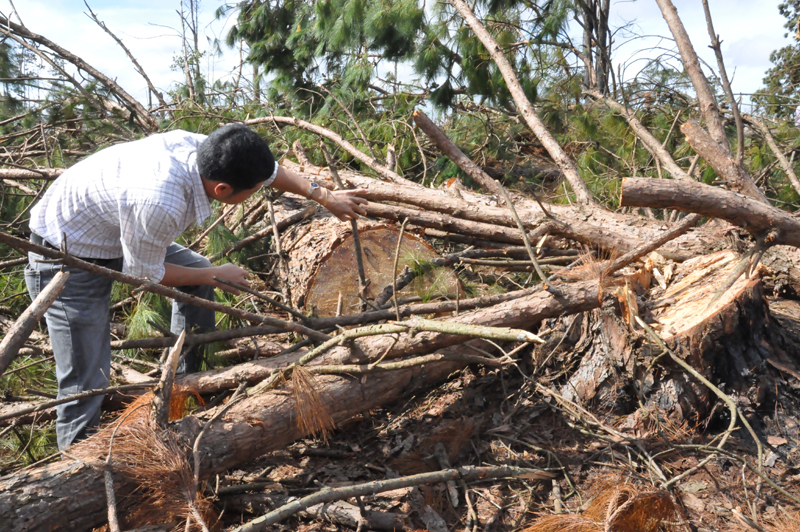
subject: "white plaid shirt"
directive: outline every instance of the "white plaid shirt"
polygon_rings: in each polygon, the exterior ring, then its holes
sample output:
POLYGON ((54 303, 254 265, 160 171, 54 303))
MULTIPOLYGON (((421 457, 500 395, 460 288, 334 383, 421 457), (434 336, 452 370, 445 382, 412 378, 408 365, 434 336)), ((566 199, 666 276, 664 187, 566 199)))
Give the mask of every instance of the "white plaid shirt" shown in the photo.
POLYGON ((55 181, 31 211, 30 229, 55 246, 61 246, 62 232, 66 235, 67 252, 74 256, 86 258, 109 259, 123 257, 123 272, 159 282, 165 274, 164 262, 167 246, 194 223, 200 223, 211 214, 210 201, 205 193, 196 163, 196 151, 206 136, 177 130, 106 148, 74 165, 55 181))

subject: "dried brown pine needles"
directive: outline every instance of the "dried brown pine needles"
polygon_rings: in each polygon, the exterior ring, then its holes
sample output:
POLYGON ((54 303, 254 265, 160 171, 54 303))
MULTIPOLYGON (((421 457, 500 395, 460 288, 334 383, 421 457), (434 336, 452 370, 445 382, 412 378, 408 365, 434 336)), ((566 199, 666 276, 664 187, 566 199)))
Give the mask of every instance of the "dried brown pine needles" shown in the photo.
MULTIPOLYGON (((188 519, 192 523, 188 530, 207 530, 206 524, 217 521, 211 503, 194 491, 194 480, 188 456, 189 447, 180 436, 169 430, 160 430, 152 417, 150 406, 153 394, 145 394, 128 406, 116 420, 103 428, 90 438, 74 446, 68 455, 100 469, 106 468, 105 460, 110 451, 111 457, 111 470, 116 478, 136 487, 133 495, 137 501, 135 507, 126 515, 126 526, 139 526, 180 520, 184 524, 188 519)), ((187 398, 195 394, 189 389, 175 386, 170 401, 170 419, 178 419, 183 415, 187 398)), ((182 523, 180 530, 187 530, 182 523)))
POLYGON ((669 494, 664 491, 654 491, 642 493, 634 485, 626 483, 621 478, 607 478, 599 482, 592 491, 596 494, 581 515, 570 514, 545 516, 537 520, 530 526, 523 532, 667 532, 678 529, 679 513, 669 494))
POLYGON ((296 404, 297 420, 297 426, 303 433, 321 437, 326 443, 328 434, 335 429, 335 424, 327 409, 326 405, 319 393, 315 384, 316 378, 302 366, 295 366, 292 373, 291 380, 294 399, 296 404))

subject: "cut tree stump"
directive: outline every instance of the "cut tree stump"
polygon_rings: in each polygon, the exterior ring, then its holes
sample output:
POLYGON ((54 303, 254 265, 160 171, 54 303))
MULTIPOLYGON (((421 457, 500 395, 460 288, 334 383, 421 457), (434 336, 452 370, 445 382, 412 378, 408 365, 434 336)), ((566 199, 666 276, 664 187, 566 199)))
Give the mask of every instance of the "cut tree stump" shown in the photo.
MULTIPOLYGON (((339 294, 342 294, 342 315, 361 312, 362 302, 358 296, 359 286, 353 236, 349 222, 341 222, 327 212, 318 212, 307 225, 292 227, 282 238, 282 246, 289 256, 289 279, 294 306, 311 311, 321 317, 336 316, 339 294)), ((360 218, 358 224, 363 254, 364 269, 368 283, 366 298, 374 298, 393 280, 395 254, 400 229, 395 225, 360 218)), ((399 297, 455 294, 457 290, 464 294, 456 275, 449 269, 435 268, 398 293, 399 297)), ((440 257, 427 242, 407 232, 403 235, 397 272, 401 272, 406 265, 412 267, 440 257)))
MULTIPOLYGON (((793 334, 771 318, 759 273, 747 280, 743 275, 708 309, 708 304, 740 260, 739 256, 730 250, 688 260, 678 267, 674 278, 665 290, 657 287, 650 290, 648 308, 640 304, 639 315, 651 323, 670 348, 742 406, 756 408, 768 403, 774 392, 767 386, 770 361, 782 360, 792 369, 799 360, 793 352, 793 334)), ((583 349, 583 357, 579 366, 561 392, 568 399, 609 407, 617 416, 637 412, 628 422, 634 424, 650 411, 677 422, 705 422, 717 401, 716 395, 665 356, 651 364, 662 352, 637 326, 633 332, 620 316, 619 308, 607 307, 583 317, 600 325, 584 327, 583 337, 576 342, 576 349, 583 349), (645 409, 636 411, 641 401, 645 409)))

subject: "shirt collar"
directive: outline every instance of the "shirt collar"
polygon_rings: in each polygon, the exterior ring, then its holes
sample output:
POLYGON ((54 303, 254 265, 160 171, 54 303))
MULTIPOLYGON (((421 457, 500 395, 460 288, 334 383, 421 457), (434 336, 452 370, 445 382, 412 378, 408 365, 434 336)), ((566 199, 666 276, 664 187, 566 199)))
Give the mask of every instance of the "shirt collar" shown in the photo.
POLYGON ((192 190, 194 198, 194 203, 196 223, 200 224, 212 214, 211 205, 211 201, 206 194, 201 177, 197 168, 196 159, 196 151, 191 157, 189 163, 189 173, 192 184, 192 190))

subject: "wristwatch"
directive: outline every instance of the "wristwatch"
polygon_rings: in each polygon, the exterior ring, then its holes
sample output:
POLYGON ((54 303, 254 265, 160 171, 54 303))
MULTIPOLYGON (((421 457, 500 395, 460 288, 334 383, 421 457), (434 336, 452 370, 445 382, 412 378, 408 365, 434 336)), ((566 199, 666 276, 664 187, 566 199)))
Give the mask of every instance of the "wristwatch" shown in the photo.
POLYGON ((306 197, 307 199, 311 199, 313 194, 315 190, 320 189, 320 187, 317 183, 313 182, 311 182, 309 186, 308 192, 306 197))

